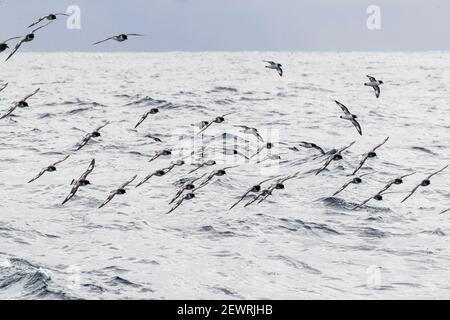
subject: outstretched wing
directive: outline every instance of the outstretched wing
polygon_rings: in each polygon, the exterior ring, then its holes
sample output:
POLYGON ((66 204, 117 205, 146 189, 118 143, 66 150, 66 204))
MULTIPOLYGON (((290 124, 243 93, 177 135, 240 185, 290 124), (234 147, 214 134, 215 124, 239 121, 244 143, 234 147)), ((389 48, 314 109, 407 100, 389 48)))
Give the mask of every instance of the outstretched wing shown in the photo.
POLYGON ((372 149, 372 151, 375 151, 386 143, 389 139, 389 137, 386 137, 384 141, 372 149))
POLYGON ((104 128, 105 127, 111 123, 108 121, 107 122, 100 126, 95 130, 97 132, 104 128))
POLYGON ((350 114, 350 113, 347 107, 341 103, 336 100, 334 100, 337 105, 338 103, 338 105, 342 110, 345 114, 350 114))
POLYGON ((78 146, 75 150, 77 151, 84 147, 90 140, 92 138, 92 134, 90 133, 86 135, 83 139, 78 145, 78 146))
POLYGON ((404 202, 412 196, 418 189, 421 185, 420 183, 419 185, 414 188, 401 202, 402 203, 404 202))
POLYGON ((181 199, 176 203, 174 207, 169 210, 166 214, 169 214, 175 210, 182 204, 185 199, 186 198, 183 198, 181 199))
POLYGON ((358 209, 362 207, 374 198, 374 197, 375 196, 371 197, 363 202, 359 205, 353 208, 353 210, 354 210, 358 209))
POLYGON ((8 39, 4 41, 3 42, 3 43, 7 43, 9 41, 22 38, 23 37, 18 36, 20 37, 13 37, 8 39))
POLYGON ((2 92, 8 85, 8 83, 6 83, 1 87, 0 88, 0 92, 2 92))
POLYGON ((93 43, 93 45, 96 45, 107 41, 115 38, 117 36, 113 36, 108 38, 107 38, 103 40, 93 43))
POLYGON ((10 108, 5 114, 0 117, 0 120, 5 118, 7 117, 16 109, 18 105, 16 104, 10 108))
POLYGON ((343 185, 340 189, 333 194, 333 197, 337 195, 347 188, 352 182, 354 180, 351 180, 349 181, 343 185))
POLYGON ((125 35, 130 36, 146 36, 142 34, 130 33, 125 35))
POLYGON ((24 42, 25 42, 23 38, 21 41, 17 43, 14 49, 9 55, 6 59, 5 61, 8 61, 17 51, 24 42))
POLYGON ((372 76, 369 75, 365 76, 368 77, 370 82, 376 82, 376 78, 372 76))
POLYGON ((355 141, 352 142, 348 145, 339 150, 339 152, 337 153, 341 153, 346 150, 352 146, 357 142, 355 141))
POLYGON ((63 159, 58 161, 53 164, 53 166, 55 166, 63 162, 69 158, 70 156, 71 155, 67 155, 67 156, 63 158, 63 159))
POLYGON ((362 136, 362 131, 361 127, 359 123, 356 119, 352 119, 351 121, 352 123, 356 128, 359 134, 362 136))
POLYGON ((376 98, 379 98, 380 94, 380 87, 378 86, 373 86, 375 93, 376 98))
POLYGON ((27 182, 30 183, 31 183, 40 178, 47 170, 47 168, 46 168, 42 170, 41 170, 38 175, 33 178, 29 181, 27 182))
POLYGON ((33 32, 30 33, 34 33, 39 30, 47 26, 53 22, 54 21, 49 21, 49 22, 31 31, 33 32))
POLYGON ((359 164, 359 166, 354 170, 355 171, 351 174, 354 175, 362 168, 364 164, 367 160, 368 158, 368 154, 366 154, 359 164))
POLYGON ((275 65, 277 64, 273 61, 263 60, 263 62, 269 63, 271 65, 275 65))
POLYGON ((203 132, 207 129, 214 123, 216 123, 213 121, 215 120, 211 121, 206 125, 202 128, 201 129, 197 134, 199 134, 203 132))
POLYGON ((278 73, 280 76, 281 78, 283 75, 283 71, 281 67, 278 67, 277 69, 278 73))
POLYGON ((429 176, 428 175, 428 180, 432 178, 434 176, 440 173, 449 167, 449 165, 446 165, 445 167, 435 172, 429 176))
POLYGON ((140 119, 137 124, 136 124, 134 128, 136 129, 148 116, 151 112, 152 111, 147 111, 140 119))
POLYGON ((89 165, 88 169, 84 172, 80 178, 80 180, 85 180, 90 173, 94 170, 95 166, 95 159, 92 159, 90 164, 89 165))
POLYGON ((75 184, 72 188, 69 194, 64 200, 62 203, 62 205, 63 205, 74 197, 78 190, 80 186, 80 184, 79 183, 75 183, 75 184))
POLYGON ((333 155, 331 155, 326 161, 324 165, 316 172, 316 175, 320 174, 322 172, 329 166, 333 159, 333 155))
POLYGON ((38 24, 42 21, 48 18, 46 17, 48 16, 44 16, 44 17, 39 18, 37 21, 28 26, 28 28, 30 28, 38 24))
POLYGON ((37 88, 34 92, 26 96, 22 99, 22 101, 26 101, 33 96, 37 94, 40 90, 40 88, 37 88))
POLYGON ((115 196, 117 194, 116 191, 112 191, 114 192, 111 192, 107 199, 98 207, 99 209, 103 207, 111 201, 115 196))
POLYGON ((134 181, 137 177, 137 175, 134 176, 134 177, 120 186, 121 189, 124 189, 125 188, 134 181))
POLYGON ((450 212, 450 208, 448 209, 443 211, 439 214, 443 214, 449 212, 450 212))

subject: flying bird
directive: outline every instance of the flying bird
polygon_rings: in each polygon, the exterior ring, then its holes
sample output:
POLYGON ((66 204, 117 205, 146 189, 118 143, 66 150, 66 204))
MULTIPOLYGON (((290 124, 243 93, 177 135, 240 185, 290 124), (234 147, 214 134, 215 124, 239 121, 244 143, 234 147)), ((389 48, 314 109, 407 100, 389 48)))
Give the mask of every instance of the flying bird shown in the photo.
POLYGON ((184 197, 177 201, 174 207, 167 212, 167 214, 169 214, 179 207, 185 200, 190 200, 196 197, 194 193, 187 193, 184 197))
POLYGON ((199 184, 200 185, 193 190, 196 191, 205 186, 215 177, 218 176, 218 177, 223 176, 226 174, 226 170, 237 167, 239 166, 229 166, 231 167, 227 167, 211 172, 205 180, 199 184))
POLYGON ((341 119, 348 120, 354 125, 360 135, 362 136, 362 130, 360 125, 356 119, 357 119, 357 116, 351 113, 346 106, 339 102, 335 100, 334 100, 336 104, 338 104, 344 113, 345 114, 344 116, 340 116, 341 119))
POLYGON ((449 165, 446 165, 446 166, 439 170, 435 172, 430 175, 417 186, 401 201, 401 203, 405 202, 408 199, 422 186, 422 187, 426 187, 430 185, 431 183, 430 179, 434 176, 440 173, 449 167, 449 165))
POLYGON ((265 62, 269 64, 264 68, 272 69, 276 70, 280 76, 280 78, 283 74, 282 65, 273 61, 262 60, 265 62))
POLYGON ((355 142, 354 140, 353 142, 346 146, 336 151, 336 153, 330 155, 323 166, 316 172, 316 175, 320 174, 323 171, 330 165, 332 161, 338 161, 343 159, 342 154, 342 152, 346 150, 352 146, 355 142))
POLYGON ((223 115, 219 116, 214 119, 210 121, 203 121, 202 124, 205 123, 207 123, 208 124, 204 125, 198 133, 198 134, 202 133, 207 129, 213 124, 215 123, 219 124, 224 122, 225 121, 225 117, 232 114, 237 113, 235 112, 231 112, 223 115))
POLYGON ((23 37, 13 37, 11 38, 10 38, 2 42, 0 42, 0 53, 4 51, 8 48, 9 48, 8 44, 6 43, 12 40, 19 39, 23 37))
MULTIPOLYGON (((325 153, 325 151, 321 147, 314 143, 303 141, 302 140, 299 144, 300 146, 304 148, 308 148, 310 149, 312 148, 318 150, 323 156, 325 153)), ((297 148, 293 149, 293 150, 297 151, 298 150, 297 148)))
POLYGON ((135 175, 132 179, 123 184, 117 189, 111 192, 107 199, 99 206, 99 209, 103 207, 107 204, 117 195, 122 195, 126 193, 126 189, 124 189, 136 179, 137 175, 135 175))
POLYGON ((377 157, 376 150, 385 144, 389 139, 389 137, 387 137, 383 142, 375 147, 370 151, 366 154, 365 153, 364 157, 359 164, 359 165, 354 171, 351 175, 355 175, 363 166, 367 160, 367 159, 377 157))
POLYGON ((379 80, 376 80, 376 78, 369 75, 366 76, 368 77, 370 82, 364 84, 365 86, 369 86, 373 88, 375 92, 376 98, 379 98, 380 94, 380 85, 383 84, 383 81, 379 80))
POLYGON ((84 147, 92 138, 101 137, 100 130, 107 126, 107 125, 111 123, 109 121, 107 122, 96 129, 92 132, 87 134, 83 139, 78 145, 78 146, 75 150, 77 151, 84 147))
POLYGON ((162 156, 167 156, 172 154, 171 150, 167 149, 163 150, 157 152, 150 158, 149 162, 151 162, 157 159, 162 156))
POLYGON ((197 167, 189 172, 187 173, 190 174, 191 174, 202 168, 206 166, 212 166, 216 165, 216 161, 212 160, 209 160, 199 164, 192 164, 196 166, 197 167))
POLYGON ((142 122, 146 120, 147 117, 151 114, 156 114, 160 111, 159 110, 158 108, 151 108, 150 110, 143 114, 143 115, 135 126, 134 128, 136 129, 142 122))
POLYGON ((363 177, 374 173, 365 173, 367 174, 360 175, 351 179, 346 183, 337 191, 332 195, 333 197, 336 196, 346 189, 346 188, 352 184, 356 184, 354 185, 361 184, 363 181, 363 177))
POLYGON ((54 172, 57 170, 56 166, 61 163, 68 159, 71 156, 69 155, 68 155, 61 160, 60 160, 52 164, 41 170, 39 174, 35 177, 33 178, 29 181, 27 182, 29 183, 33 182, 38 179, 46 172, 54 172))
POLYGON ((71 185, 73 185, 73 186, 69 194, 62 203, 63 206, 67 201, 68 201, 74 197, 80 187, 85 186, 91 184, 89 180, 87 180, 88 175, 94 170, 95 164, 95 159, 92 159, 91 163, 90 163, 88 168, 81 176, 78 180, 72 180, 71 185))
POLYGON ((33 30, 32 31, 32 32, 23 37, 16 45, 14 49, 10 54, 5 61, 8 61, 17 51, 21 46, 24 43, 33 41, 35 37, 34 33, 39 30, 45 27, 51 23, 53 22, 51 21, 33 30))
POLYGON ((57 13, 53 14, 54 13, 47 15, 40 18, 35 22, 28 26, 28 28, 30 28, 38 24, 42 21, 45 20, 52 21, 57 19, 57 16, 61 16, 59 15, 65 16, 69 16, 69 14, 63 13, 57 13))
POLYGON ((35 95, 40 91, 40 88, 38 88, 32 93, 26 96, 21 100, 19 102, 15 102, 13 106, 3 115, 0 118, 0 120, 5 118, 12 114, 17 108, 24 108, 29 107, 29 105, 27 101, 29 99, 35 95))
POLYGON ((264 183, 274 179, 275 178, 270 178, 265 180, 253 186, 244 193, 237 202, 236 202, 228 209, 230 210, 232 209, 248 196, 251 193, 257 193, 261 191, 262 187, 261 187, 264 183))
POLYGON ((189 179, 188 181, 184 183, 182 187, 178 190, 176 194, 169 203, 170 204, 171 204, 175 201, 182 195, 184 191, 190 191, 195 189, 195 183, 199 180, 203 178, 206 174, 206 173, 196 178, 189 179))
POLYGON ((234 125, 234 127, 238 127, 244 130, 241 131, 246 134, 250 134, 255 136, 256 138, 262 142, 264 142, 264 140, 261 136, 256 128, 249 127, 244 125, 234 125))
POLYGON ((145 36, 141 34, 130 33, 132 34, 122 34, 114 36, 108 38, 94 43, 93 45, 96 45, 105 42, 109 40, 114 40, 120 42, 122 42, 128 40, 128 37, 131 36, 145 36))
POLYGON ((296 174, 279 179, 274 183, 267 188, 263 190, 258 194, 251 200, 246 204, 243 206, 246 207, 250 205, 258 200, 258 204, 262 202, 273 193, 274 190, 281 190, 285 189, 285 187, 284 183, 289 180, 294 178, 297 177, 298 173, 298 171, 296 174))

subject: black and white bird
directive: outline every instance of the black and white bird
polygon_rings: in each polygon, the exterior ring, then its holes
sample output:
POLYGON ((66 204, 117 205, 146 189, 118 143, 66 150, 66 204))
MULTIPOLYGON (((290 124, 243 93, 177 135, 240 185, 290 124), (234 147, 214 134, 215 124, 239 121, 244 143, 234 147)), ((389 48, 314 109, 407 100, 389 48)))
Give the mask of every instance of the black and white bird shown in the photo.
POLYGON ((338 150, 334 153, 329 155, 328 158, 325 163, 316 173, 316 175, 320 174, 323 171, 333 162, 331 161, 339 161, 343 159, 342 155, 342 151, 343 152, 352 146, 357 141, 353 141, 353 142, 346 146, 338 150))
POLYGON ((111 40, 116 40, 114 41, 122 42, 128 40, 129 36, 145 36, 141 34, 131 33, 129 34, 122 34, 110 37, 100 41, 93 43, 93 45, 95 45, 111 40))
POLYGON ((343 191, 349 186, 352 184, 353 184, 357 185, 362 183, 363 181, 363 179, 361 178, 374 173, 365 173, 367 174, 360 175, 351 179, 347 182, 337 191, 332 195, 334 197, 341 193, 343 191))
POLYGON ((251 193, 257 193, 261 191, 262 189, 262 185, 267 182, 274 179, 275 178, 270 178, 266 179, 253 186, 244 193, 237 202, 236 202, 228 209, 230 210, 232 209, 248 196, 251 193))
POLYGON ((258 129, 246 126, 247 125, 234 125, 234 127, 236 127, 241 128, 243 133, 248 134, 250 134, 256 137, 259 141, 264 142, 264 140, 259 133, 258 129))
POLYGON ((362 135, 362 130, 360 125, 356 119, 357 119, 357 116, 351 113, 346 106, 339 102, 335 100, 334 100, 336 104, 338 104, 344 113, 345 114, 344 116, 340 116, 340 118, 346 120, 351 121, 351 122, 356 128, 359 134, 362 135))
POLYGON ((375 92, 376 98, 379 98, 380 94, 380 85, 384 83, 382 82, 384 81, 378 80, 374 77, 369 75, 366 76, 369 78, 369 82, 364 84, 365 86, 369 86, 373 88, 375 92))
POLYGON ((195 183, 199 180, 203 178, 206 174, 207 173, 195 178, 188 179, 177 192, 176 194, 169 203, 170 204, 177 200, 184 192, 185 191, 191 191, 195 189, 195 183))
POLYGON ((30 28, 36 25, 45 20, 52 21, 56 20, 57 18, 57 16, 69 16, 69 14, 63 13, 53 13, 49 14, 40 18, 35 22, 28 26, 28 28, 30 28))
POLYGON ((69 194, 62 203, 62 205, 63 205, 74 197, 80 187, 89 185, 91 184, 89 180, 87 180, 88 175, 94 170, 95 166, 95 159, 92 159, 91 163, 89 165, 88 169, 82 174, 78 180, 72 180, 71 185, 74 185, 73 186, 69 194))
POLYGON ((430 179, 434 176, 440 173, 449 167, 449 165, 446 165, 446 166, 439 170, 435 172, 430 175, 417 186, 401 201, 401 203, 405 202, 408 199, 421 187, 426 187, 430 185, 431 183, 430 179))
POLYGON ((282 65, 279 63, 275 63, 277 62, 271 61, 263 60, 263 62, 270 64, 266 66, 266 68, 271 69, 273 69, 277 71, 280 76, 280 78, 283 74, 283 72, 282 65))
POLYGON ((363 158, 360 162, 358 166, 351 175, 355 175, 363 166, 365 163, 369 158, 373 158, 377 156, 376 150, 385 144, 389 139, 389 137, 386 137, 384 141, 372 149, 372 150, 365 154, 363 158))
POLYGON ((126 189, 125 188, 129 185, 136 179, 137 175, 135 175, 132 179, 123 184, 117 189, 112 191, 108 197, 99 207, 99 209, 103 207, 107 204, 117 195, 122 195, 126 193, 126 189))
POLYGON ((61 163, 67 160, 70 156, 71 155, 68 155, 61 160, 60 160, 52 164, 41 170, 37 176, 33 178, 29 181, 27 182, 29 183, 33 182, 41 177, 44 173, 49 172, 54 172, 57 170, 56 166, 61 163))
POLYGON ((18 50, 25 42, 30 42, 34 40, 35 38, 35 32, 45 27, 51 23, 53 22, 51 21, 47 23, 31 31, 32 32, 28 34, 23 37, 16 45, 14 49, 10 54, 5 61, 8 61, 18 50))
POLYGON ((0 120, 5 118, 9 116, 18 108, 25 108, 29 107, 29 105, 27 101, 29 99, 35 95, 40 91, 40 88, 38 88, 32 93, 26 96, 21 100, 19 102, 15 102, 13 106, 4 114, 0 117, 0 120))
POLYGON ((194 193, 187 193, 187 194, 177 201, 174 207, 169 210, 166 214, 169 214, 179 207, 185 200, 190 200, 196 197, 194 193))
POLYGON ((392 186, 397 185, 403 184, 405 178, 411 176, 415 174, 415 171, 411 173, 407 174, 389 181, 382 190, 381 190, 375 195, 369 198, 353 209, 359 209, 370 201, 374 199, 374 200, 381 201, 384 199, 383 196, 392 186))
POLYGON ((111 123, 109 121, 107 122, 96 129, 92 132, 87 134, 83 139, 77 146, 75 150, 75 151, 79 151, 82 148, 93 138, 99 137, 101 136, 100 131, 102 129, 111 123))
POLYGON ((0 42, 0 53, 4 51, 9 48, 8 44, 6 43, 13 40, 23 38, 21 37, 13 37, 11 38, 10 38, 4 41, 0 42))
POLYGON ((136 129, 143 121, 145 121, 148 116, 152 114, 156 114, 159 113, 159 109, 157 108, 151 108, 149 111, 145 112, 137 123, 134 128, 136 129))
POLYGON ((201 134, 213 124, 215 123, 220 124, 224 122, 226 116, 236 113, 237 112, 231 112, 223 115, 219 116, 214 119, 213 119, 210 121, 202 121, 201 124, 205 124, 197 134, 201 134))

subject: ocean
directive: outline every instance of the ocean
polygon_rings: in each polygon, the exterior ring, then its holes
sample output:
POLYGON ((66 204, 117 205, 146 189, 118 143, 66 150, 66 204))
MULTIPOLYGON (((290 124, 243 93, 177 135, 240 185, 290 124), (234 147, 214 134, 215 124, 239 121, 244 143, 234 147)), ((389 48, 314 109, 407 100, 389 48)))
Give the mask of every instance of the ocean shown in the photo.
POLYGON ((14 103, 39 88, 39 92, 28 100, 29 108, 17 108, 10 117, 0 120, 0 299, 385 299, 450 298, 447 276, 450 265, 450 213, 439 214, 450 207, 450 168, 433 177, 430 186, 421 188, 403 204, 401 200, 427 176, 450 163, 450 73, 450 52, 387 53, 367 52, 240 52, 192 53, 175 52, 169 53, 19 53, 0 67, 0 85, 10 83, 0 95, 0 114, 4 114, 14 103), (263 202, 244 207, 251 197, 229 210, 250 187, 266 179, 284 177, 297 173, 263 202), (170 214, 165 214, 174 206, 168 203, 190 176, 206 179, 211 172, 225 167, 226 175, 216 176, 170 214), (347 181, 365 153, 388 137, 388 141, 376 151, 377 157, 368 159, 359 173, 367 174, 360 185, 351 185, 337 196, 331 196, 347 181), (315 174, 328 158, 316 150, 298 147, 300 141, 314 142, 329 153, 356 141, 354 145, 342 153, 343 159, 330 164, 320 175, 315 174), (60 205, 72 188, 71 181, 81 176, 93 158, 96 166, 89 176, 90 185, 81 187, 68 203, 60 205), (393 185, 382 201, 373 200, 355 211, 354 207, 376 194, 393 178, 415 172, 400 185, 393 185), (343 102, 362 124, 362 137, 349 121, 338 118, 343 113, 333 100, 343 102), (150 173, 165 168, 178 159, 186 162, 162 176, 154 176, 137 189, 134 185, 150 173), (98 208, 111 192, 136 175, 136 180, 104 207, 98 208), (379 100, 371 88, 363 85, 369 74, 383 81, 379 100), (111 122, 79 151, 74 151, 78 142, 107 121, 111 122), (225 115, 223 123, 213 123, 202 135, 194 124, 225 115), (33 182, 28 183, 39 171, 69 154, 69 158, 33 182), (264 59, 283 63, 283 77, 265 67, 264 59), (258 128, 264 143, 235 125, 258 128), (151 157, 163 149, 171 149, 173 154, 148 162, 151 157), (203 167, 189 175, 197 163, 215 159, 216 165, 203 167), (153 107, 160 111, 149 115, 136 130, 136 122, 153 107), (269 140, 275 146, 269 150, 263 147, 269 140))

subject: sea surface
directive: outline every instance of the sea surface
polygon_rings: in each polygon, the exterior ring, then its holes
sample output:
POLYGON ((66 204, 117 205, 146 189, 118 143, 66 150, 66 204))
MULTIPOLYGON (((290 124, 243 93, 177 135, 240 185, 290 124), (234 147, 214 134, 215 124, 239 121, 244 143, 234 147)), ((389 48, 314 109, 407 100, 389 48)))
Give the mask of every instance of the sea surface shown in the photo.
POLYGON ((0 95, 0 114, 39 87, 40 92, 28 100, 30 107, 16 109, 12 116, 0 121, 0 299, 339 299, 450 298, 450 213, 439 214, 450 207, 450 168, 433 177, 429 187, 420 189, 402 205, 401 200, 427 176, 450 162, 450 53, 325 53, 277 52, 219 53, 19 53, 6 63, 0 63, 0 83, 10 83, 0 95), (262 203, 244 207, 250 197, 230 211, 229 207, 254 185, 268 178, 298 173, 296 178, 286 181, 284 190, 277 190, 262 203), (168 215, 170 200, 188 177, 201 177, 223 167, 230 167, 222 177, 214 177, 209 184, 195 192, 195 196, 168 215), (364 154, 389 136, 388 142, 377 150, 377 158, 369 159, 359 173, 369 173, 360 185, 351 185, 336 197, 331 196, 347 181, 364 154), (357 141, 343 155, 344 159, 331 165, 319 175, 314 175, 327 159, 315 150, 297 147, 300 141, 314 142, 329 152, 357 141), (80 177, 94 157, 97 162, 88 186, 82 187, 71 201, 60 205, 71 189, 71 181, 80 177), (382 202, 374 200, 356 211, 353 207, 379 192, 390 179, 413 172, 402 184, 393 186, 382 202), (162 177, 154 177, 137 189, 134 185, 148 174, 182 158, 186 163, 162 177), (254 136, 240 131, 234 124, 258 128, 265 141, 273 142, 275 147, 252 157, 263 144, 254 136), (357 116, 363 131, 362 138, 350 122, 338 118, 343 113, 333 100, 341 101, 357 116), (97 209, 110 193, 137 174, 135 182, 103 208, 97 209), (215 123, 201 135, 193 124, 232 112, 221 124, 215 123), (111 122, 79 152, 73 150, 84 136, 107 121, 111 122), (367 73, 384 81, 379 99, 365 85, 367 73), (70 154, 67 160, 32 183, 26 183, 44 168, 70 154), (283 63, 284 76, 265 68, 264 59, 283 63), (202 168, 190 175, 194 163, 214 159, 218 165, 202 168), (161 112, 150 116, 135 130, 134 125, 147 110, 158 107, 161 112), (153 154, 164 149, 172 149, 172 155, 149 162, 153 154), (162 142, 153 141, 148 134, 158 137, 162 142))

